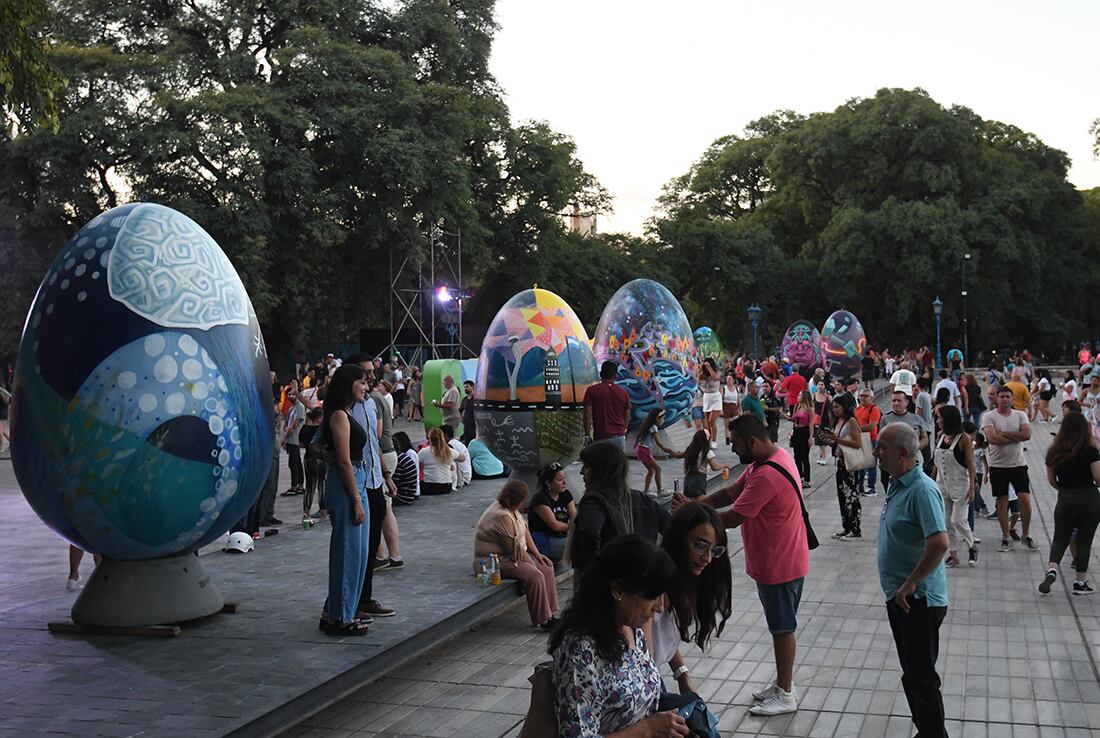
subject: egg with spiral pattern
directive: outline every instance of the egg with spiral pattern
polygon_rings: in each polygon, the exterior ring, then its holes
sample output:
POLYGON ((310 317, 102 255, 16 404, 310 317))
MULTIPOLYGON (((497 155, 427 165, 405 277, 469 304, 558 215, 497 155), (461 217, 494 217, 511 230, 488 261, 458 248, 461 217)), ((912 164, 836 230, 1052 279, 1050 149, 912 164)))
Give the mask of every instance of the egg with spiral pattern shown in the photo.
POLYGON ((699 360, 691 328, 683 308, 667 288, 657 282, 647 279, 636 279, 622 286, 607 303, 597 327, 594 343, 596 359, 599 364, 609 360, 619 363, 615 382, 625 389, 631 402, 631 414, 628 430, 635 430, 652 408, 663 407, 666 412, 663 427, 667 427, 688 413, 698 387, 697 375, 699 360))
POLYGON ((11 417, 12 461, 21 489, 36 513, 53 529, 78 547, 115 560, 146 560, 189 552, 215 540, 245 515, 265 481, 273 453, 273 411, 266 350, 255 314, 238 273, 216 242, 196 222, 169 207, 134 202, 104 212, 79 230, 61 251, 43 279, 27 317, 17 361, 11 417))

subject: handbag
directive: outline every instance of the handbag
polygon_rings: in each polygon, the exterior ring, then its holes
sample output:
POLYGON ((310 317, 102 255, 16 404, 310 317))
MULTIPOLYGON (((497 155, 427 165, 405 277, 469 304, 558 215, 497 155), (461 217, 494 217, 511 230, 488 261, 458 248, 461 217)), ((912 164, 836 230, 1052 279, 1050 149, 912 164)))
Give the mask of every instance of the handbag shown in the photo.
POLYGON ((682 695, 666 692, 660 695, 658 711, 675 710, 685 721, 690 732, 691 738, 721 738, 717 728, 718 720, 711 712, 706 704, 699 695, 691 692, 682 695))
POLYGON ((530 705, 518 738, 557 738, 560 732, 554 705, 554 695, 552 678, 553 662, 547 661, 536 664, 532 675, 528 680, 532 685, 530 705))
POLYGON ((861 446, 858 448, 852 448, 838 443, 837 446, 841 451, 846 470, 850 472, 871 468, 876 465, 871 444, 870 432, 861 432, 861 446))
POLYGON ((794 488, 800 502, 802 514, 806 531, 808 547, 810 551, 817 549, 820 544, 812 525, 804 501, 800 488, 788 471, 778 463, 771 461, 764 462, 779 471, 791 484, 794 488))

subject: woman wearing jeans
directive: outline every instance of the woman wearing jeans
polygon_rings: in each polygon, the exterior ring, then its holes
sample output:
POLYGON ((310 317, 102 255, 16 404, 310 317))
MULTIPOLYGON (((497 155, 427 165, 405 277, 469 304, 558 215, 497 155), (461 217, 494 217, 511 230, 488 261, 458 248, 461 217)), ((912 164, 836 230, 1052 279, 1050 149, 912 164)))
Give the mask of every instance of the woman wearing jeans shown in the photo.
POLYGON ((1088 422, 1081 412, 1069 412, 1064 416, 1060 429, 1047 451, 1046 464, 1048 482, 1058 490, 1058 499, 1054 512, 1055 528, 1049 556, 1048 571, 1039 586, 1040 593, 1048 594, 1057 577, 1057 568, 1076 528, 1077 533, 1074 563, 1076 574, 1072 590, 1074 595, 1092 594, 1094 590, 1088 585, 1087 574, 1092 541, 1100 519, 1100 495, 1096 486, 1100 481, 1100 452, 1088 422))
POLYGON ((368 626, 355 618, 367 568, 369 552, 366 483, 367 473, 363 460, 363 450, 368 440, 368 431, 360 426, 351 415, 351 408, 366 397, 368 383, 365 371, 356 364, 343 364, 334 374, 326 396, 324 424, 328 427, 337 462, 329 470, 325 483, 325 494, 332 526, 329 550, 329 571, 328 594, 322 613, 320 626, 328 635, 357 636, 366 634, 368 626))
POLYGON ((963 432, 961 414, 957 407, 949 404, 939 408, 941 431, 934 453, 934 476, 944 501, 951 543, 945 565, 949 568, 959 566, 958 550, 960 544, 965 543, 968 553, 968 566, 976 566, 978 556, 973 533, 968 522, 969 506, 975 492, 976 467, 974 462, 973 447, 969 436, 963 432))

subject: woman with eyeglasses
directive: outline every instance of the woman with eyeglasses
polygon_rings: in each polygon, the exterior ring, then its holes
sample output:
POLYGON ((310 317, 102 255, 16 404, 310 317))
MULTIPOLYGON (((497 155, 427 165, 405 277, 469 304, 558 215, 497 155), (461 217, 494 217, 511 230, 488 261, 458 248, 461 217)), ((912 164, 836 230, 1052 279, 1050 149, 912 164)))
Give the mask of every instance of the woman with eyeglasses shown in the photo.
POLYGON ((732 576, 726 529, 715 509, 695 501, 684 505, 672 517, 660 544, 676 565, 677 575, 669 585, 665 602, 655 615, 646 632, 656 665, 668 664, 682 694, 697 691, 679 650, 681 642, 693 642, 703 651, 712 635, 720 635, 732 611, 732 576))
POLYGON ((568 532, 577 512, 573 496, 568 490, 563 465, 555 462, 544 467, 538 477, 539 489, 528 504, 528 526, 533 540, 539 551, 556 563, 562 559, 565 551, 568 532))

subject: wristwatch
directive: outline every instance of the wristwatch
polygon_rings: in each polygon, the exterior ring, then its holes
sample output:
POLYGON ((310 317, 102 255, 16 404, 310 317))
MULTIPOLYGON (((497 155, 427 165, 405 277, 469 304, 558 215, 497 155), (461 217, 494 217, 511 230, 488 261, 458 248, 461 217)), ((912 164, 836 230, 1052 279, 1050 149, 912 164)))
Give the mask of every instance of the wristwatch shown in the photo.
POLYGON ((682 665, 673 671, 673 675, 675 679, 679 679, 683 675, 688 673, 690 671, 686 665, 682 665))

